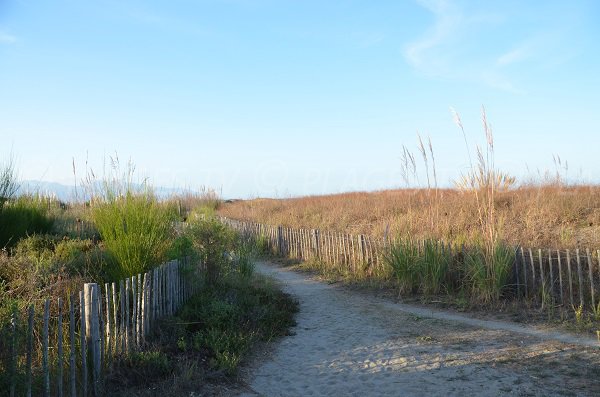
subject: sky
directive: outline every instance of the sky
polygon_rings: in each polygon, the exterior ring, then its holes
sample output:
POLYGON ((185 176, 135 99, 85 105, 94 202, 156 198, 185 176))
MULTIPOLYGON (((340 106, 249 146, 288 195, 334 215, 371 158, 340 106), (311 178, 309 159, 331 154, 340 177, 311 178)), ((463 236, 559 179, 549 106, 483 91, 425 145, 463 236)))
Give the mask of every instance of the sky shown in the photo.
POLYGON ((141 1, 0 0, 0 163, 13 156, 22 180, 42 180, 72 185, 92 169, 97 176, 109 172, 111 156, 135 163, 136 175, 157 186, 199 189, 204 186, 218 190, 225 198, 278 197, 404 187, 401 157, 405 146, 415 156, 421 185, 425 184, 425 169, 418 147, 418 138, 431 139, 439 184, 446 187, 470 169, 468 150, 473 157, 477 146, 486 142, 481 120, 482 105, 492 126, 496 167, 523 182, 557 170, 554 159, 561 157, 561 175, 572 182, 600 183, 600 1, 509 0, 495 1, 423 0, 368 1, 350 0, 312 1, 271 0, 141 1), (466 133, 466 143, 450 109, 458 111, 466 133))

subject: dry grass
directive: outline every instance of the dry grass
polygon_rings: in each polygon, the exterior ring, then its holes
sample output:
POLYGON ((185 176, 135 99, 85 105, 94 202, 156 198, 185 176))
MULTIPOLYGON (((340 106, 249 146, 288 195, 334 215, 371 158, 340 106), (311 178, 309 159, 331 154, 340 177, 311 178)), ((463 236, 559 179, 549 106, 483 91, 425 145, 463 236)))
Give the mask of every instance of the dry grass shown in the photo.
MULTIPOLYGON (((475 193, 459 191, 454 189, 439 189, 437 203, 431 204, 433 199, 427 189, 403 189, 372 192, 359 192, 285 199, 260 199, 237 201, 223 204, 219 210, 219 214, 227 217, 269 224, 368 234, 376 236, 393 235, 409 235, 415 238, 440 238, 458 243, 479 241, 483 238, 475 193), (438 206, 439 218, 432 229, 430 211, 432 205, 438 206)), ((600 247, 600 186, 582 186, 566 187, 556 182, 538 185, 529 184, 506 192, 495 192, 494 200, 495 222, 500 238, 508 244, 551 248, 600 247)))

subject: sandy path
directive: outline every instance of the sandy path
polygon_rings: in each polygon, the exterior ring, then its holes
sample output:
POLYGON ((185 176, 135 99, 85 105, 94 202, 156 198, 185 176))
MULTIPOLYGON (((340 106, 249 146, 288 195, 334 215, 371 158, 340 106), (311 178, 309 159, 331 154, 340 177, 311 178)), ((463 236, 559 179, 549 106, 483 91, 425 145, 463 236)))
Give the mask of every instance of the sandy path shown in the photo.
POLYGON ((538 396, 565 395, 600 395, 600 353, 597 347, 581 346, 595 342, 587 339, 564 339, 564 335, 535 331, 515 324, 468 319, 448 313, 436 314, 424 309, 391 303, 377 298, 354 294, 337 287, 309 279, 303 274, 261 263, 256 270, 269 275, 281 282, 285 290, 298 298, 301 304, 294 335, 283 339, 267 357, 251 369, 248 381, 249 391, 242 396, 315 396, 319 395, 340 396, 388 395, 392 396, 477 395, 489 396, 508 395, 538 396), (570 342, 553 340, 555 336, 570 342))

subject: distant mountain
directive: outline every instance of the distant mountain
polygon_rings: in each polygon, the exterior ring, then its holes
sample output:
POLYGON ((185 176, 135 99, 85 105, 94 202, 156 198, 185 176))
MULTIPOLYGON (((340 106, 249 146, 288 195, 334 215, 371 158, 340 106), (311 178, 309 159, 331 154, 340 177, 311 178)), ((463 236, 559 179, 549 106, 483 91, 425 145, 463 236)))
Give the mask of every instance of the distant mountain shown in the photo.
POLYGON ((58 183, 34 180, 20 181, 20 187, 17 193, 18 195, 29 194, 40 194, 46 196, 56 197, 58 200, 66 202, 71 201, 75 201, 75 187, 58 183))
MULTIPOLYGON (((29 194, 38 194, 55 197, 59 200, 65 202, 70 202, 78 200, 83 200, 87 199, 85 189, 79 186, 75 190, 75 186, 71 185, 64 185, 59 183, 34 180, 20 181, 20 188, 17 193, 18 195, 29 194)), ((152 188, 158 197, 165 198, 176 194, 187 193, 197 193, 194 191, 190 191, 190 189, 174 188, 167 188, 158 186, 152 188)))

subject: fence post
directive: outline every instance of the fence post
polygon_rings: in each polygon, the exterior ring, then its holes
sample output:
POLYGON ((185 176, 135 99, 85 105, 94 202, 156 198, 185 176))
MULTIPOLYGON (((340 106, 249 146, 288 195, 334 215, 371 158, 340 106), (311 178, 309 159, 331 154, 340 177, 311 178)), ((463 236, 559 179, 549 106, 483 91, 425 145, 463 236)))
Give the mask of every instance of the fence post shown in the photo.
POLYGON ((11 354, 10 363, 11 361, 10 376, 11 379, 10 384, 10 391, 9 393, 11 397, 15 397, 16 386, 17 352, 17 325, 18 309, 15 304, 12 311, 11 322, 11 354))
POLYGON ((592 310, 596 310, 595 297, 595 289, 593 273, 592 266, 593 268, 593 261, 589 248, 586 248, 586 252, 588 267, 588 271, 590 283, 590 290, 591 296, 592 310))
POLYGON ((554 293, 555 285, 555 281, 553 267, 552 255, 552 251, 548 248, 548 259, 550 275, 550 291, 553 303, 555 300, 555 291, 554 293))
POLYGON ((131 331, 132 337, 131 335, 132 345, 137 348, 137 337, 136 333, 137 325, 137 278, 135 275, 131 277, 131 281, 132 303, 132 318, 131 331))
POLYGON ((580 302, 580 307, 584 307, 584 299, 583 282, 582 271, 581 267, 580 254, 580 250, 576 249, 577 270, 578 274, 578 287, 580 302))
POLYGON ((92 382, 92 389, 94 396, 100 396, 100 381, 101 359, 100 333, 99 318, 99 302, 98 285, 95 283, 86 283, 84 286, 84 301, 86 314, 85 318, 86 338, 87 345, 91 346, 92 382))
POLYGON ((568 275, 570 298, 571 306, 574 306, 573 290, 572 277, 571 263, 570 256, 570 252, 567 248, 566 252, 567 256, 567 263, 568 275))
POLYGON ((312 229, 313 237, 313 241, 315 249, 315 251, 314 249, 316 259, 320 259, 321 255, 320 253, 319 242, 320 238, 318 229, 312 229))
POLYGON ((49 306, 50 302, 49 299, 46 299, 44 304, 43 325, 43 335, 42 339, 43 347, 42 355, 43 379, 43 396, 48 397, 50 393, 50 386, 49 363, 49 356, 48 358, 49 350, 49 306))
POLYGON ((561 304, 565 305, 564 304, 563 281, 563 275, 562 268, 561 255, 560 250, 557 249, 558 270, 559 274, 560 294, 561 304))
POLYGON ((57 337, 58 341, 58 369, 57 380, 58 396, 63 397, 63 339, 62 318, 63 300, 59 296, 58 301, 58 333, 57 337))
POLYGON ((70 379, 70 383, 71 397, 77 397, 76 388, 76 377, 75 354, 75 340, 75 315, 74 311, 75 303, 75 296, 73 293, 70 297, 69 310, 69 318, 70 322, 69 326, 70 336, 70 352, 69 361, 70 379))
POLYGON ((82 365, 81 364, 82 382, 83 396, 87 397, 88 393, 88 384, 87 361, 87 355, 86 332, 86 327, 85 322, 86 312, 84 295, 84 291, 79 291, 80 311, 80 341, 82 365))
POLYGON ((34 316, 34 305, 29 305, 28 322, 27 346, 26 369, 27 386, 26 393, 27 397, 31 397, 32 393, 32 365, 33 343, 33 338, 34 316))
POLYGON ((279 256, 283 256, 283 226, 279 225, 277 228, 277 248, 278 254, 279 256))

